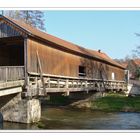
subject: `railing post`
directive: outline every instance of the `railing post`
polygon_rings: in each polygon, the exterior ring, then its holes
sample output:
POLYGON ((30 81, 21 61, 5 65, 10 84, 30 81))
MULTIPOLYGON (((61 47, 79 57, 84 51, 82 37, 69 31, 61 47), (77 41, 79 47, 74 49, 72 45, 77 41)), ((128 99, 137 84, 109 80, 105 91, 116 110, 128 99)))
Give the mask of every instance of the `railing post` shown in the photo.
POLYGON ((8 79, 8 71, 6 66, 5 73, 5 80, 7 83, 8 79))
POLYGON ((88 88, 87 79, 85 82, 85 88, 88 88))
POLYGON ((86 93, 88 93, 89 92, 88 83, 86 79, 85 83, 86 93))
POLYGON ((66 83, 66 88, 69 88, 69 80, 67 78, 66 83))
POLYGON ((60 88, 60 79, 58 79, 57 82, 57 87, 60 88))
POLYGON ((50 85, 50 78, 48 78, 48 88, 52 87, 50 85))
POLYGON ((69 79, 66 79, 66 86, 65 84, 66 91, 65 95, 68 96, 69 96, 69 79))

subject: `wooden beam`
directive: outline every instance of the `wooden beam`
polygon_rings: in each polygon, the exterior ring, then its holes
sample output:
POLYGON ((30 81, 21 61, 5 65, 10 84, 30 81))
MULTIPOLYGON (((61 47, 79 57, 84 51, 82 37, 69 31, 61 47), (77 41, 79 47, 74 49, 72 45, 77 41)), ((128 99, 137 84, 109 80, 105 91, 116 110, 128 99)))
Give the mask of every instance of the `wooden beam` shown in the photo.
POLYGON ((39 56, 38 51, 36 51, 38 64, 39 66, 40 75, 43 87, 44 96, 45 95, 47 94, 45 86, 45 81, 44 81, 42 68, 39 56))
POLYGON ((22 88, 20 87, 16 87, 14 88, 2 90, 0 90, 0 97, 3 96, 14 94, 22 92, 22 88))
POLYGON ((24 72, 25 76, 25 87, 27 87, 29 83, 27 82, 29 82, 28 79, 28 73, 27 66, 28 68, 28 63, 27 56, 28 58, 27 53, 28 53, 27 50, 28 45, 27 42, 27 38, 28 37, 24 38, 24 64, 25 74, 24 72))
POLYGON ((16 81, 4 82, 0 83, 0 91, 2 89, 11 88, 21 86, 25 85, 24 84, 24 80, 18 80, 20 81, 16 81))

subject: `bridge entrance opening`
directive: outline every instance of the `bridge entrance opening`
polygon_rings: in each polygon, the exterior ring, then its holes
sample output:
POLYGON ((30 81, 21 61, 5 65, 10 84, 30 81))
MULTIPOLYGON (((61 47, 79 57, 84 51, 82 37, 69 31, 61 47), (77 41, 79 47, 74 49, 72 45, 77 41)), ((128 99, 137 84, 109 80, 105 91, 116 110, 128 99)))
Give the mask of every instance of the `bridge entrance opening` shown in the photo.
POLYGON ((22 80, 24 79, 24 39, 20 37, 3 37, 5 38, 0 38, 0 83, 3 82, 13 81, 22 80))
POLYGON ((24 64, 24 42, 23 38, 17 37, 6 37, 4 38, 0 38, 0 66, 23 66, 24 64))

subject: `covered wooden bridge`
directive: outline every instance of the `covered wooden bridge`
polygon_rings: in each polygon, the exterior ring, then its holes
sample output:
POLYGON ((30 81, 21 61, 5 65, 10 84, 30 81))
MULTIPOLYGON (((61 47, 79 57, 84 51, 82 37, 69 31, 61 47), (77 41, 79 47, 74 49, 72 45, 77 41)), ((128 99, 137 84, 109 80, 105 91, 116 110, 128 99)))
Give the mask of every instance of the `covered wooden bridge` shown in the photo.
POLYGON ((0 83, 3 84, 3 82, 11 82, 16 83, 20 80, 20 84, 24 85, 22 88, 25 94, 26 91, 26 96, 35 96, 38 94, 43 94, 51 92, 62 92, 69 93, 69 91, 79 91, 83 90, 87 91, 92 90, 100 90, 101 87, 105 90, 123 90, 126 88, 125 83, 125 76, 124 67, 114 61, 105 54, 100 51, 95 51, 86 49, 79 46, 63 40, 48 34, 40 31, 24 23, 16 21, 12 19, 5 17, 1 16, 0 19, 0 83), (23 82, 22 84, 21 79, 23 82))
POLYGON ((22 97, 29 97, 30 99, 39 95, 45 95, 50 94, 55 92, 65 94, 63 95, 68 95, 72 92, 84 91, 88 93, 90 91, 108 91, 112 90, 123 91, 127 89, 125 79, 125 68, 121 65, 114 61, 104 53, 99 50, 97 51, 89 50, 74 44, 40 31, 26 24, 19 21, 16 21, 7 17, 0 16, 0 96, 8 95, 17 93, 21 92, 22 97))

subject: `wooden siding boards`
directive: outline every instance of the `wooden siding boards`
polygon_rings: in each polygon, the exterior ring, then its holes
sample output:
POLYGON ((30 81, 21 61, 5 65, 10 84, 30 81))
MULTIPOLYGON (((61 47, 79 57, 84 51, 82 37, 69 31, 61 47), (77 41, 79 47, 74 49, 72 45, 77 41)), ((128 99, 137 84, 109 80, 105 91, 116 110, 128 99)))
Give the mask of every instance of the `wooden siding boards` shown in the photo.
POLYGON ((2 21, 0 23, 0 38, 9 37, 20 36, 21 35, 20 32, 19 32, 16 30, 11 26, 2 21))
POLYGON ((39 57, 40 57, 42 69, 44 74, 48 74, 66 76, 75 77, 79 77, 79 73, 78 75, 79 70, 79 66, 85 66, 86 68, 86 77, 88 78, 92 78, 101 79, 100 71, 102 72, 103 78, 108 80, 112 80, 111 77, 112 72, 114 72, 116 76, 115 75, 116 80, 123 80, 124 78, 124 70, 117 67, 106 64, 107 63, 100 62, 96 60, 86 58, 76 55, 57 49, 50 46, 46 44, 42 43, 30 38, 31 39, 28 39, 28 63, 28 72, 33 72, 38 73, 38 69, 37 58, 36 52, 38 51, 39 57))
POLYGON ((30 39, 29 42, 28 52, 30 52, 28 58, 28 62, 30 62, 28 66, 30 72, 38 72, 38 68, 36 52, 37 50, 41 61, 41 63, 43 72, 47 74, 59 75, 68 76, 74 76, 76 77, 78 73, 77 68, 75 70, 75 65, 78 63, 80 63, 80 57, 67 53, 51 47, 44 44, 39 43, 34 40, 30 39))

